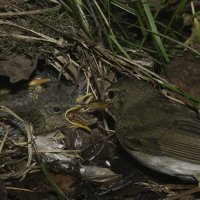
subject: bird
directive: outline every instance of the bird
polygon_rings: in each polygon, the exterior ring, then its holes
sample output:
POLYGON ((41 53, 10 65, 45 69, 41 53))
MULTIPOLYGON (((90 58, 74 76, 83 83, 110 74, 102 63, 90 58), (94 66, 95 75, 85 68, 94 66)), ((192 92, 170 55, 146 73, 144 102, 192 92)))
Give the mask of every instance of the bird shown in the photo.
POLYGON ((200 115, 196 112, 185 106, 169 99, 163 95, 160 91, 150 84, 145 81, 134 78, 121 80, 113 84, 105 91, 105 98, 108 103, 108 113, 114 118, 116 135, 123 148, 133 157, 145 166, 158 172, 181 178, 182 179, 192 181, 199 180, 200 168, 200 115))
MULTIPOLYGON (((5 106, 11 110, 24 120, 32 124, 33 125, 34 135, 39 135, 47 132, 51 130, 65 126, 70 126, 64 118, 65 111, 70 108, 69 101, 69 96, 66 91, 67 91, 66 87, 57 85, 56 83, 49 83, 43 87, 42 87, 41 91, 37 91, 26 89, 19 90, 17 93, 12 94, 4 94, 0 96, 0 105, 5 106)), ((5 118, 11 119, 11 116, 4 112, 0 112, 0 119, 5 118)))

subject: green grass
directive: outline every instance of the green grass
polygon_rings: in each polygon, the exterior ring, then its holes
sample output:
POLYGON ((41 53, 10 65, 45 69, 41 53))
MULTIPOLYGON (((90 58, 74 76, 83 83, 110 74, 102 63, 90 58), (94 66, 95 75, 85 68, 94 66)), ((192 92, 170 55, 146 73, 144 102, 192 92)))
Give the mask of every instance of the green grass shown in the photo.
MULTIPOLYGON (((130 55, 128 49, 132 49, 143 50, 161 63, 160 67, 164 67, 177 53, 181 53, 186 48, 188 49, 200 57, 199 51, 189 46, 184 43, 190 35, 185 32, 185 26, 183 18, 184 10, 187 2, 187 0, 180 1, 177 5, 173 6, 170 5, 169 1, 165 0, 160 0, 158 5, 155 6, 150 0, 103 0, 99 1, 95 0, 67 0, 69 6, 78 20, 79 24, 91 40, 116 54, 118 54, 128 59, 134 59, 134 55, 130 55)), ((191 3, 191 12, 190 23, 194 24, 196 39, 200 42, 200 26, 197 17, 200 12, 195 10, 195 6, 191 3)), ((166 85, 166 83, 160 82, 164 86, 181 94, 194 101, 199 102, 199 100, 192 97, 188 94, 178 88, 166 85)))
MULTIPOLYGON (((90 39, 97 42, 104 41, 102 45, 109 49, 115 53, 119 53, 129 59, 130 57, 125 49, 134 47, 141 49, 145 49, 149 52, 152 52, 153 57, 155 57, 163 63, 169 62, 171 57, 178 51, 181 51, 180 47, 185 48, 184 41, 186 40, 187 36, 180 32, 184 26, 176 28, 177 23, 183 22, 182 16, 187 0, 180 1, 180 3, 174 7, 169 16, 162 16, 164 12, 168 9, 169 2, 164 0, 156 7, 152 7, 151 1, 143 0, 128 1, 118 0, 103 0, 99 1, 95 0, 88 0, 84 1, 80 0, 68 0, 68 5, 72 10, 81 26, 90 39), (179 48, 175 48, 177 43, 180 45, 179 48), (171 38, 170 42, 167 38, 171 38)), ((197 36, 200 40, 200 30, 199 25, 197 22, 195 27, 196 27, 197 36)), ((195 16, 196 12, 194 11, 193 15, 195 16)))

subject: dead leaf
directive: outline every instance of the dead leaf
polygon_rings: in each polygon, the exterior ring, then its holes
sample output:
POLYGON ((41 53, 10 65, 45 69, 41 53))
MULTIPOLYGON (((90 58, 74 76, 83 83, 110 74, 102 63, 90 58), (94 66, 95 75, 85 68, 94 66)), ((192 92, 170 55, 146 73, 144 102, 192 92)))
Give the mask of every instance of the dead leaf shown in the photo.
POLYGON ((1 58, 0 63, 0 75, 6 76, 10 78, 10 82, 13 83, 20 81, 25 79, 26 81, 30 76, 31 74, 35 69, 37 65, 37 58, 33 56, 29 55, 22 54, 18 54, 15 52, 10 55, 1 58))

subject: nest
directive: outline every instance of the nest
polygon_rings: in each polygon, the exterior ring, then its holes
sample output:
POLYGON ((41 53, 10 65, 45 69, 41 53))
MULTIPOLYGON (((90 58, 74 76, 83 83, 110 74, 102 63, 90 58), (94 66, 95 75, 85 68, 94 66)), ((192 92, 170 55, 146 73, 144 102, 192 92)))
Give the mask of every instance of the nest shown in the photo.
MULTIPOLYGON (((1 44, 2 61, 0 61, 0 73, 9 77, 11 82, 16 82, 25 79, 29 79, 30 74, 37 68, 38 60, 44 60, 45 64, 58 71, 59 77, 64 77, 66 81, 78 87, 82 96, 90 97, 84 99, 82 103, 87 104, 93 101, 98 101, 103 99, 103 94, 105 90, 111 83, 116 81, 121 77, 129 77, 134 76, 150 80, 163 80, 150 70, 154 62, 154 60, 143 52, 131 49, 128 50, 132 57, 129 59, 108 50, 103 47, 96 44, 76 25, 74 21, 70 21, 68 16, 65 12, 61 10, 61 5, 45 5, 45 9, 41 9, 41 5, 33 5, 34 10, 31 10, 23 4, 8 3, 4 2, 1 7, 4 12, 0 14, 1 21, 0 36, 2 37, 1 44), (8 59, 11 55, 13 58, 13 63, 8 59)), ((33 155, 33 151, 38 152, 32 132, 32 126, 7 108, 1 105, 1 112, 6 112, 13 116, 24 133, 26 140, 21 144, 17 141, 12 141, 12 148, 16 150, 20 145, 20 152, 23 148, 23 157, 20 158, 22 164, 15 165, 16 160, 8 161, 9 164, 1 168, 1 174, 0 178, 5 179, 12 177, 20 177, 24 178, 27 172, 31 171, 38 170, 37 160, 33 155)), ((6 162, 7 157, 5 145, 9 140, 9 131, 2 123, 3 130, 3 136, 1 142, 1 152, 2 162, 6 162)), ((108 130, 105 126, 103 130, 108 130)))

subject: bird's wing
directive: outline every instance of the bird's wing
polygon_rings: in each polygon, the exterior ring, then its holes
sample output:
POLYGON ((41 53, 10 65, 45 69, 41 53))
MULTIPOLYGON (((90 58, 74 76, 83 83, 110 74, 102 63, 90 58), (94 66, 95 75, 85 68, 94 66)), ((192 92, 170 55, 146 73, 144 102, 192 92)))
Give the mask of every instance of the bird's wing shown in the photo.
POLYGON ((127 149, 137 150, 146 153, 153 155, 160 155, 167 156, 185 161, 191 162, 195 163, 200 164, 200 124, 192 121, 186 120, 176 120, 173 124, 166 126, 166 124, 160 124, 157 126, 151 127, 139 126, 134 127, 134 129, 127 130, 125 131, 134 132, 133 134, 126 135, 126 137, 123 137, 123 129, 122 132, 120 135, 122 145, 127 149))
POLYGON ((121 118, 117 121, 120 122, 120 120, 122 124, 118 124, 116 131, 119 131, 118 135, 122 144, 126 149, 131 148, 140 151, 144 153, 148 153, 154 155, 162 155, 171 157, 190 162, 194 162, 200 164, 200 121, 197 117, 196 113, 188 109, 184 106, 177 104, 166 99, 162 97, 157 98, 147 99, 147 103, 143 100, 136 105, 130 104, 132 105, 123 108, 121 118), (128 115, 123 115, 124 112, 128 115), (153 103, 158 101, 158 103, 153 103))
POLYGON ((200 123, 196 123, 192 121, 186 120, 176 120, 178 121, 174 121, 174 125, 170 128, 164 131, 162 131, 163 133, 160 137, 156 137, 156 133, 155 136, 153 133, 153 139, 156 139, 161 151, 163 154, 171 157, 178 158, 178 159, 190 162, 194 162, 200 164, 200 123))

